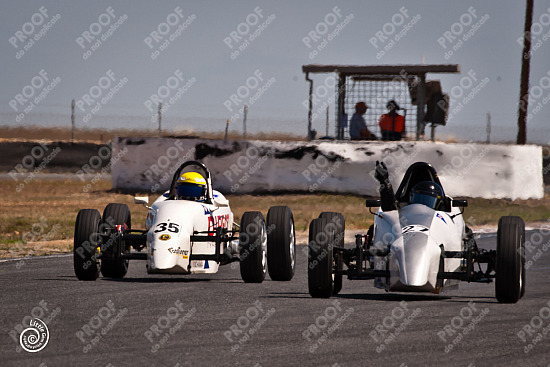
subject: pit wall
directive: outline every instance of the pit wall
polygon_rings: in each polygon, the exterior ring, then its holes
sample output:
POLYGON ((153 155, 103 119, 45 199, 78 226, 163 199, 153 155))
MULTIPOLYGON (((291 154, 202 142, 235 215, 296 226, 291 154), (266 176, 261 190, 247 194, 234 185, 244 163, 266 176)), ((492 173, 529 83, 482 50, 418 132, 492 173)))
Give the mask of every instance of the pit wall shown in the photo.
POLYGON ((378 196, 377 181, 372 177, 376 161, 384 161, 389 169, 391 183, 397 188, 407 168, 414 162, 424 161, 432 164, 438 173, 446 194, 453 196, 520 199, 542 198, 544 194, 542 170, 542 147, 533 145, 510 145, 460 144, 421 142, 325 142, 230 141, 197 139, 160 138, 115 138, 113 145, 112 183, 114 189, 149 191, 157 193, 168 189, 174 173, 181 163, 190 160, 199 160, 208 167, 212 175, 214 188, 224 193, 326 192, 378 196))

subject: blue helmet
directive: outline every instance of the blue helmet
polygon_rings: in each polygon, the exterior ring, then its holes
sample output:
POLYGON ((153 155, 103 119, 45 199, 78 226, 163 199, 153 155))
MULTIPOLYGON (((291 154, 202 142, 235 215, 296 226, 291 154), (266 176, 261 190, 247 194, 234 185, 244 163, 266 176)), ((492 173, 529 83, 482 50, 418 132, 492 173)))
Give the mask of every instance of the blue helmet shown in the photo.
POLYGON ((416 203, 425 205, 435 210, 439 207, 443 200, 444 195, 443 190, 439 184, 429 181, 423 181, 416 184, 411 190, 409 201, 409 203, 416 203))

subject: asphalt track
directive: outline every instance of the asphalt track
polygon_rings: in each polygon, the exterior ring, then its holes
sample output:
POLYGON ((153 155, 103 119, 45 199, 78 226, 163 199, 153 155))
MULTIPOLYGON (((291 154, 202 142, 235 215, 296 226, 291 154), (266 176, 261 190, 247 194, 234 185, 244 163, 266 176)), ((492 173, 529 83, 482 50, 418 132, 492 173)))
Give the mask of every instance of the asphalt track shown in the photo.
MULTIPOLYGON (((516 304, 498 304, 494 296, 494 284, 462 284, 460 289, 446 296, 427 294, 392 294, 373 288, 372 281, 345 281, 340 296, 329 299, 311 299, 307 291, 307 268, 303 245, 298 247, 297 272, 292 282, 274 282, 268 279, 261 284, 243 284, 238 268, 222 267, 218 274, 186 277, 147 274, 143 262, 131 262, 128 276, 123 280, 98 279, 95 283, 78 281, 74 276, 71 256, 51 257, 4 261, 0 263, 1 326, 0 361, 1 366, 222 366, 465 366, 550 366, 550 234, 531 230, 527 236, 535 245, 525 254, 528 265, 526 296, 516 304), (47 321, 50 339, 44 349, 33 354, 19 349, 17 326, 32 315, 47 321)), ((495 236, 479 239, 480 247, 494 247, 495 236)))

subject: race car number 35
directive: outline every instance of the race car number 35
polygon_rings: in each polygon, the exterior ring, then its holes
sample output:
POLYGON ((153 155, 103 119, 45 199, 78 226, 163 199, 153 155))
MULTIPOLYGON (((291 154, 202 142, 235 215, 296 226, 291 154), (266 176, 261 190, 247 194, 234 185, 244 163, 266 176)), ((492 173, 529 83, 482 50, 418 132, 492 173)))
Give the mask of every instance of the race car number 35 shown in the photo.
POLYGON ((179 224, 173 223, 169 223, 161 222, 156 225, 155 228, 154 232, 157 233, 167 231, 174 233, 178 233, 179 231, 179 224))

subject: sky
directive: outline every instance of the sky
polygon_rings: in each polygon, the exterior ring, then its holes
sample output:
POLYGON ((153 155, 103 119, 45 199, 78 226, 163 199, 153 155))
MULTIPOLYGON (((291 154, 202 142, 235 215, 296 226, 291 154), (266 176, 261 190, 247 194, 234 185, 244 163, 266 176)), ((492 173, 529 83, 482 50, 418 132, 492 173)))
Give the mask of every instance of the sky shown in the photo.
MULTIPOLYGON (((307 110, 304 105, 309 87, 301 68, 306 64, 378 65, 383 64, 460 64, 461 74, 428 74, 428 79, 441 79, 443 91, 451 95, 451 117, 447 126, 438 128, 438 136, 485 141, 487 113, 491 114, 493 140, 515 140, 517 120, 525 2, 516 0, 467 2, 422 0, 414 1, 156 1, 4 1, 0 15, 1 48, 0 59, 0 126, 70 125, 70 103, 76 99, 76 128, 157 128, 156 113, 158 101, 163 101, 163 128, 175 131, 223 131, 228 118, 232 130, 242 129, 242 105, 248 104, 248 132, 279 131, 305 135, 307 130, 307 110)), ((528 143, 547 143, 550 138, 550 1, 535 1, 528 129, 528 143)), ((325 84, 329 74, 314 75, 314 87, 325 84)), ((317 118, 313 128, 324 130, 324 118, 317 118)))

